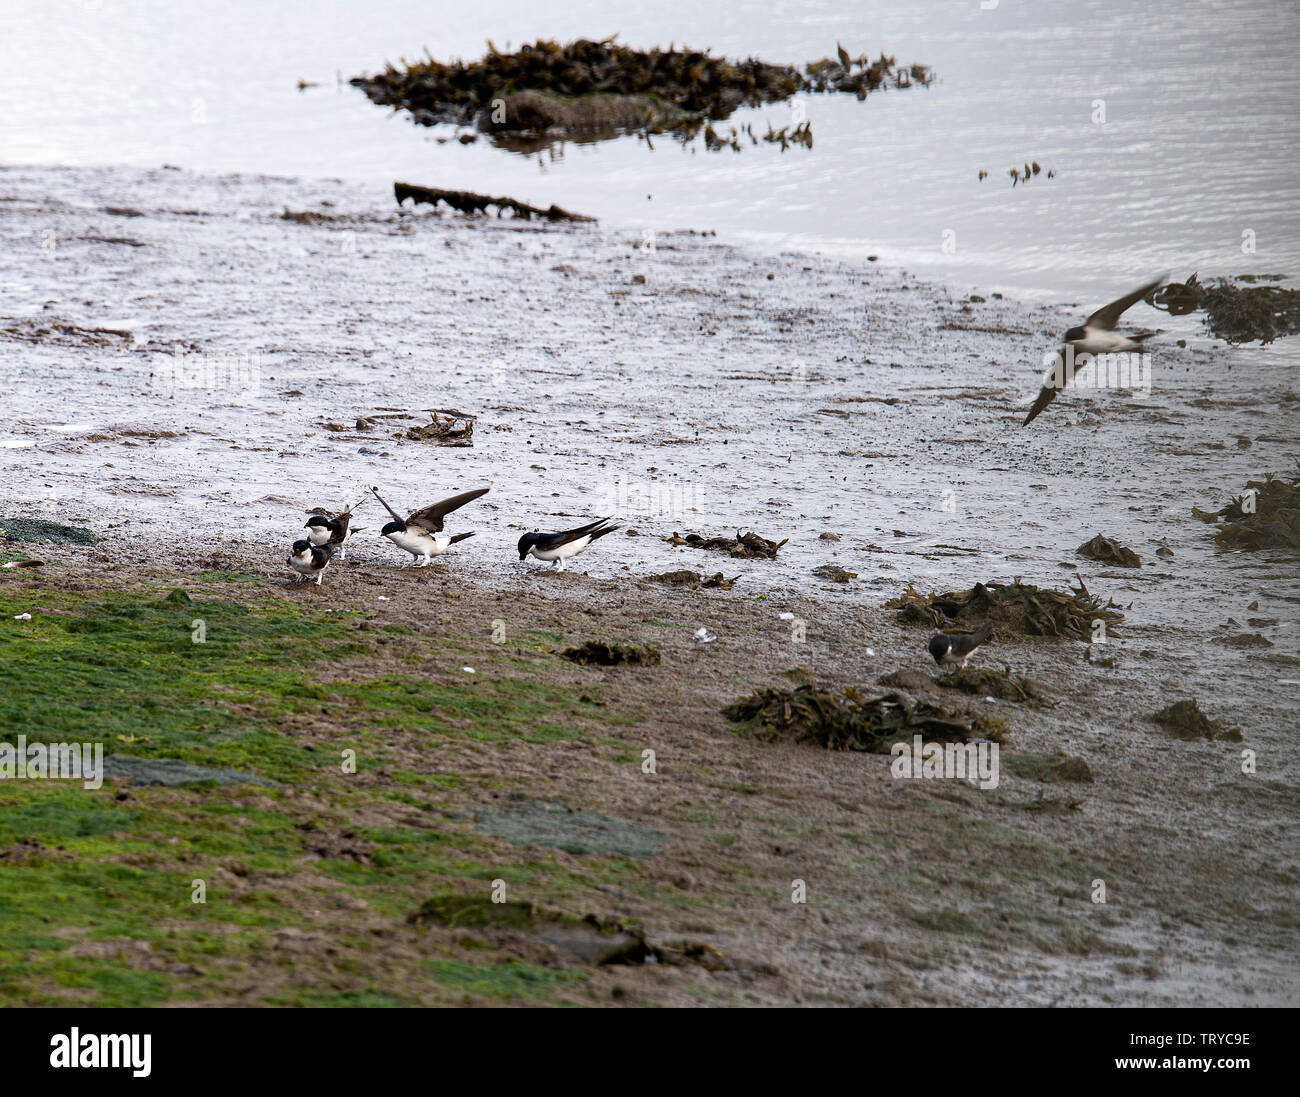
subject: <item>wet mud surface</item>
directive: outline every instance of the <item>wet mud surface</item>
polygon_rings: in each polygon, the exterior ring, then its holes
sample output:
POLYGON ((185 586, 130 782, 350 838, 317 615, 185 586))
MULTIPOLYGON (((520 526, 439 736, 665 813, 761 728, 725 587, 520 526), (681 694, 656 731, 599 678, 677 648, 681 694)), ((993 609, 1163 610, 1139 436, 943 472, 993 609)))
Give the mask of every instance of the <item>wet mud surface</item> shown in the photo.
POLYGON ((468 635, 488 654, 493 621, 555 633, 555 645, 634 640, 663 652, 659 666, 578 667, 556 657, 548 677, 603 683, 620 741, 670 757, 656 786, 630 761, 594 760, 567 742, 462 752, 456 764, 485 778, 451 797, 462 812, 490 802, 518 829, 529 815, 491 799, 486 777, 512 782, 529 797, 669 836, 641 870, 656 886, 712 898, 681 910, 621 881, 603 912, 698 937, 751 962, 728 973, 654 974, 632 989, 641 1001, 1134 1003, 1275 1004, 1297 998, 1296 713, 1300 690, 1300 582, 1293 553, 1221 551, 1191 507, 1218 509, 1267 472, 1292 470, 1297 449, 1295 371, 1272 348, 1156 345, 1151 393, 1067 392, 1027 430, 1018 427, 1058 333, 1094 308, 965 300, 894 270, 809 256, 760 257, 690 232, 634 237, 587 225, 544 225, 393 208, 391 193, 336 182, 154 171, 0 170, 0 370, 8 396, 0 437, 0 513, 94 530, 96 545, 0 544, 47 567, 0 573, 0 584, 71 590, 227 572, 275 596, 468 635), (1082 758, 1094 782, 1048 783, 1009 770, 998 790, 890 777, 887 757, 739 737, 721 709, 761 688, 790 688, 796 671, 828 687, 865 686, 907 671, 912 693, 933 704, 967 703, 1010 724, 1009 755, 1082 758), (912 586, 925 595, 1017 580, 1065 590, 1080 574, 1093 595, 1123 607, 1124 627, 1103 646, 1060 637, 999 636, 972 661, 1032 679, 1051 704, 988 701, 931 685, 927 626, 897 621, 882 605, 912 586), (358 509, 360 533, 315 589, 289 588, 284 556, 311 506, 351 503, 372 483, 401 511, 483 484, 492 492, 448 521, 448 532, 477 532, 423 570, 378 536, 379 507, 358 509), (522 531, 566 528, 609 513, 627 525, 553 575, 516 559, 522 531), (450 448, 374 430, 324 430, 379 414, 452 408, 474 416, 473 446, 450 448), (1148 717, 1190 697, 1243 740, 1176 740, 1148 717), (677 530, 724 538, 751 529, 784 544, 775 558, 726 558, 663 540, 677 530), (1076 555, 1098 531, 1138 553, 1142 568, 1116 567, 1076 555), (734 588, 665 587, 651 576, 723 566, 734 588), (1094 877, 1117 881, 1105 906, 1088 901, 1094 877), (1269 647, 1227 644, 1248 622, 1269 647), (820 901, 789 903, 795 877, 820 901), (1241 773, 1242 748, 1257 752, 1257 774, 1241 773), (851 574, 847 582, 813 574, 827 565, 851 574))

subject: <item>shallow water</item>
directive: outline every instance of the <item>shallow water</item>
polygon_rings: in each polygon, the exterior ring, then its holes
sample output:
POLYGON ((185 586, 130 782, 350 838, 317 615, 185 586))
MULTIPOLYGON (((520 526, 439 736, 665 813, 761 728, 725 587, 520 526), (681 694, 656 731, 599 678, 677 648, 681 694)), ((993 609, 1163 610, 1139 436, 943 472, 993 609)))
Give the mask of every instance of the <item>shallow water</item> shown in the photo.
MULTIPOLYGON (((339 177, 385 188, 394 179, 507 194, 588 212, 619 230, 715 229, 726 240, 897 262, 946 282, 1059 300, 1105 300, 1152 273, 1300 272, 1300 190, 1295 185, 1300 129, 1300 21, 1294 5, 1258 0, 1213 3, 1044 0, 869 2, 846 6, 822 0, 794 0, 775 9, 766 2, 536 5, 514 0, 488 0, 468 8, 400 0, 190 5, 158 0, 54 0, 9 11, 0 50, 0 163, 178 165, 193 170, 339 177), (446 132, 423 129, 370 104, 361 92, 338 82, 404 56, 479 56, 488 37, 502 48, 539 37, 603 36, 615 32, 637 47, 687 42, 730 55, 800 63, 834 53, 835 44, 932 65, 940 78, 935 87, 877 94, 863 104, 846 95, 805 97, 816 148, 690 154, 665 139, 652 152, 634 138, 529 158, 487 146, 435 143, 446 132), (1012 188, 1005 172, 1031 159, 1059 174, 1012 188), (321 83, 300 94, 298 79, 321 83)), ((790 121, 790 106, 777 105, 736 115, 761 131, 790 121)))

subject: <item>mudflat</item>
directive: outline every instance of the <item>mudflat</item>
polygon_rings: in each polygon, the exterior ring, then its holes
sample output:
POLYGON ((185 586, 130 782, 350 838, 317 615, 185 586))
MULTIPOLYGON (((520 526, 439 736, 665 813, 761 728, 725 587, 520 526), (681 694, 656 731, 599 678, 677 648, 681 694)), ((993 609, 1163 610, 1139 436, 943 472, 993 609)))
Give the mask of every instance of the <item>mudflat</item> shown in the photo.
POLYGON ((1160 342, 1150 392, 1066 392, 1029 430, 1016 429, 1063 319, 1092 311, 965 298, 895 271, 812 256, 751 254, 695 233, 627 233, 394 209, 391 194, 327 180, 19 168, 0 171, 0 275, 13 290, 0 333, 7 393, 0 517, 61 523, 96 536, 2 541, 3 560, 40 559, 43 566, 0 569, 0 708, 8 740, 101 741, 111 763, 102 788, 24 778, 0 782, 1 997, 12 1004, 387 1004, 613 1002, 632 1004, 1282 1004, 1297 1001, 1297 766, 1290 748, 1299 688, 1294 558, 1275 551, 1222 553, 1191 509, 1217 510, 1263 473, 1293 467, 1295 395, 1284 371, 1257 349, 1160 342), (722 711, 745 694, 806 684, 905 695, 1006 723, 998 786, 892 776, 890 755, 837 751, 736 725, 722 711), (927 594, 1017 579, 1063 590, 1078 576, 1125 614, 1103 643, 1001 631, 971 662, 1032 681, 1033 696, 991 700, 944 685, 925 648, 932 629, 883 607, 911 586, 927 594), (405 510, 480 485, 493 488, 448 524, 477 534, 420 570, 379 536, 374 500, 357 510, 359 533, 317 586, 294 586, 284 559, 310 508, 351 504, 371 484, 405 510), (520 532, 569 527, 612 512, 625 524, 556 574, 517 560, 520 532), (1189 698, 1241 737, 1182 739, 1149 717, 1189 698), (580 667, 558 653, 591 640, 653 646, 659 663, 580 667), (473 446, 445 446, 406 435, 432 408, 473 415, 473 446), (678 541, 753 533, 781 545, 773 557, 740 557, 678 541), (1138 553, 1137 570, 1077 555, 1100 532, 1138 553), (736 580, 728 589, 651 579, 678 570, 736 580))

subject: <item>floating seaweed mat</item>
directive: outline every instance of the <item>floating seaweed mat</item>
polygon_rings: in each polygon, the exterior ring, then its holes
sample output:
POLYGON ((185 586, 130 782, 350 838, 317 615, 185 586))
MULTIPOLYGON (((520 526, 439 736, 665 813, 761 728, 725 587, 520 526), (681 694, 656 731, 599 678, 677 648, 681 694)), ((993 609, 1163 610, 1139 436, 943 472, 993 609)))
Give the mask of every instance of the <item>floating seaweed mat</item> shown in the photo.
POLYGON ((1270 473, 1261 481, 1248 481, 1245 491, 1218 512, 1205 512, 1193 507, 1194 516, 1215 524, 1222 517, 1223 523, 1215 532, 1216 542, 1224 549, 1257 550, 1267 548, 1287 548, 1300 551, 1300 478, 1287 480, 1270 473))
POLYGON ((696 534, 682 535, 675 530, 671 536, 662 538, 667 542, 676 546, 687 546, 706 550, 721 551, 738 558, 763 558, 774 559, 779 549, 789 542, 787 538, 778 543, 765 538, 751 531, 742 533, 738 530, 735 538, 720 537, 706 538, 696 534))
POLYGON ((903 594, 885 603, 885 608, 896 610, 895 618, 901 622, 923 624, 941 628, 990 619, 1003 631, 1028 635, 1072 636, 1091 641, 1094 620, 1102 620, 1109 629, 1125 619, 1113 601, 1104 602, 1089 592, 1080 577, 1076 587, 1066 591, 1043 588, 1023 583, 1018 578, 1012 583, 978 583, 968 591, 923 595, 910 585, 903 594))
POLYGON ((888 753, 893 743, 918 733, 930 741, 961 742, 983 738, 1001 743, 1011 733, 1003 721, 966 710, 955 711, 896 692, 866 697, 853 687, 827 691, 807 683, 792 690, 770 688, 742 698, 723 710, 723 715, 733 722, 750 724, 752 729, 772 738, 792 735, 796 741, 813 741, 829 749, 888 753))
MULTIPOLYGON (((1282 335, 1293 334, 1300 330, 1300 290, 1264 285, 1235 285, 1231 280, 1221 279, 1210 285, 1203 284, 1194 273, 1185 283, 1170 283, 1155 292, 1151 300, 1153 306, 1174 315, 1184 315, 1199 309, 1205 312, 1205 326, 1215 335, 1230 343, 1239 344, 1257 340, 1266 345, 1282 335)), ((1257 276, 1245 275, 1237 279, 1252 284, 1258 278, 1277 279, 1280 275, 1257 276)))
POLYGON ((841 47, 836 56, 808 63, 802 71, 795 66, 770 64, 751 57, 740 62, 689 48, 638 50, 616 42, 616 36, 599 41, 580 39, 566 43, 542 39, 505 54, 488 41, 488 51, 480 60, 443 63, 430 57, 412 64, 402 60, 400 68, 388 64, 384 72, 351 79, 375 103, 409 111, 418 124, 475 124, 486 131, 536 131, 564 118, 563 106, 580 110, 583 97, 637 97, 641 104, 614 103, 623 128, 642 128, 650 111, 653 132, 701 119, 724 120, 740 107, 781 101, 801 93, 845 92, 864 100, 868 93, 888 87, 928 86, 934 79, 927 65, 899 65, 891 55, 852 57, 841 47), (541 91, 555 98, 537 118, 536 103, 512 116, 509 96, 541 91))

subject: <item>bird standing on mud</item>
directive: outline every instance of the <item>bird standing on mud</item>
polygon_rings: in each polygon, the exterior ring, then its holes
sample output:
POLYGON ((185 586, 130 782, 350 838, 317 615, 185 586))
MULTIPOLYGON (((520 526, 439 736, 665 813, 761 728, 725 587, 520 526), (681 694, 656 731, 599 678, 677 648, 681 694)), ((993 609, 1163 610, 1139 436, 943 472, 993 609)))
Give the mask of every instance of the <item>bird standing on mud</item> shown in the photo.
POLYGON ((364 499, 347 509, 331 516, 317 511, 312 512, 305 527, 309 530, 307 538, 312 545, 320 547, 329 546, 337 546, 339 559, 345 559, 345 543, 354 533, 362 531, 351 527, 352 513, 364 499))
POLYGON ((522 536, 518 544, 519 558, 522 563, 530 553, 537 559, 552 562, 556 570, 563 571, 565 560, 581 552, 597 539, 621 527, 615 524, 605 525, 610 519, 604 518, 568 531, 552 533, 531 532, 522 536))
POLYGON ((928 650, 938 665, 953 672, 964 668, 968 659, 973 652, 992 637, 993 629, 992 622, 987 621, 973 633, 963 634, 936 633, 929 642, 928 650))
POLYGON ((1035 419, 1070 381, 1075 359, 1081 355, 1100 355, 1143 351, 1143 343, 1118 335, 1114 330, 1122 314, 1135 303, 1151 294, 1169 278, 1167 272, 1156 279, 1101 308, 1088 317, 1082 326, 1070 328, 1064 335, 1064 345, 1056 361, 1048 371, 1040 391, 1022 424, 1027 425, 1035 419))
POLYGON ((394 519, 383 527, 380 534, 416 557, 413 566, 426 567, 434 555, 442 555, 452 544, 474 535, 468 532, 451 536, 443 533, 444 517, 449 513, 487 493, 489 488, 476 489, 454 496, 411 513, 405 520, 377 494, 377 487, 372 486, 371 491, 394 519))
POLYGON ((334 554, 333 547, 316 547, 303 538, 294 542, 291 553, 287 560, 287 565, 298 573, 297 583, 308 581, 313 577, 319 586, 322 582, 324 570, 329 564, 334 554))

